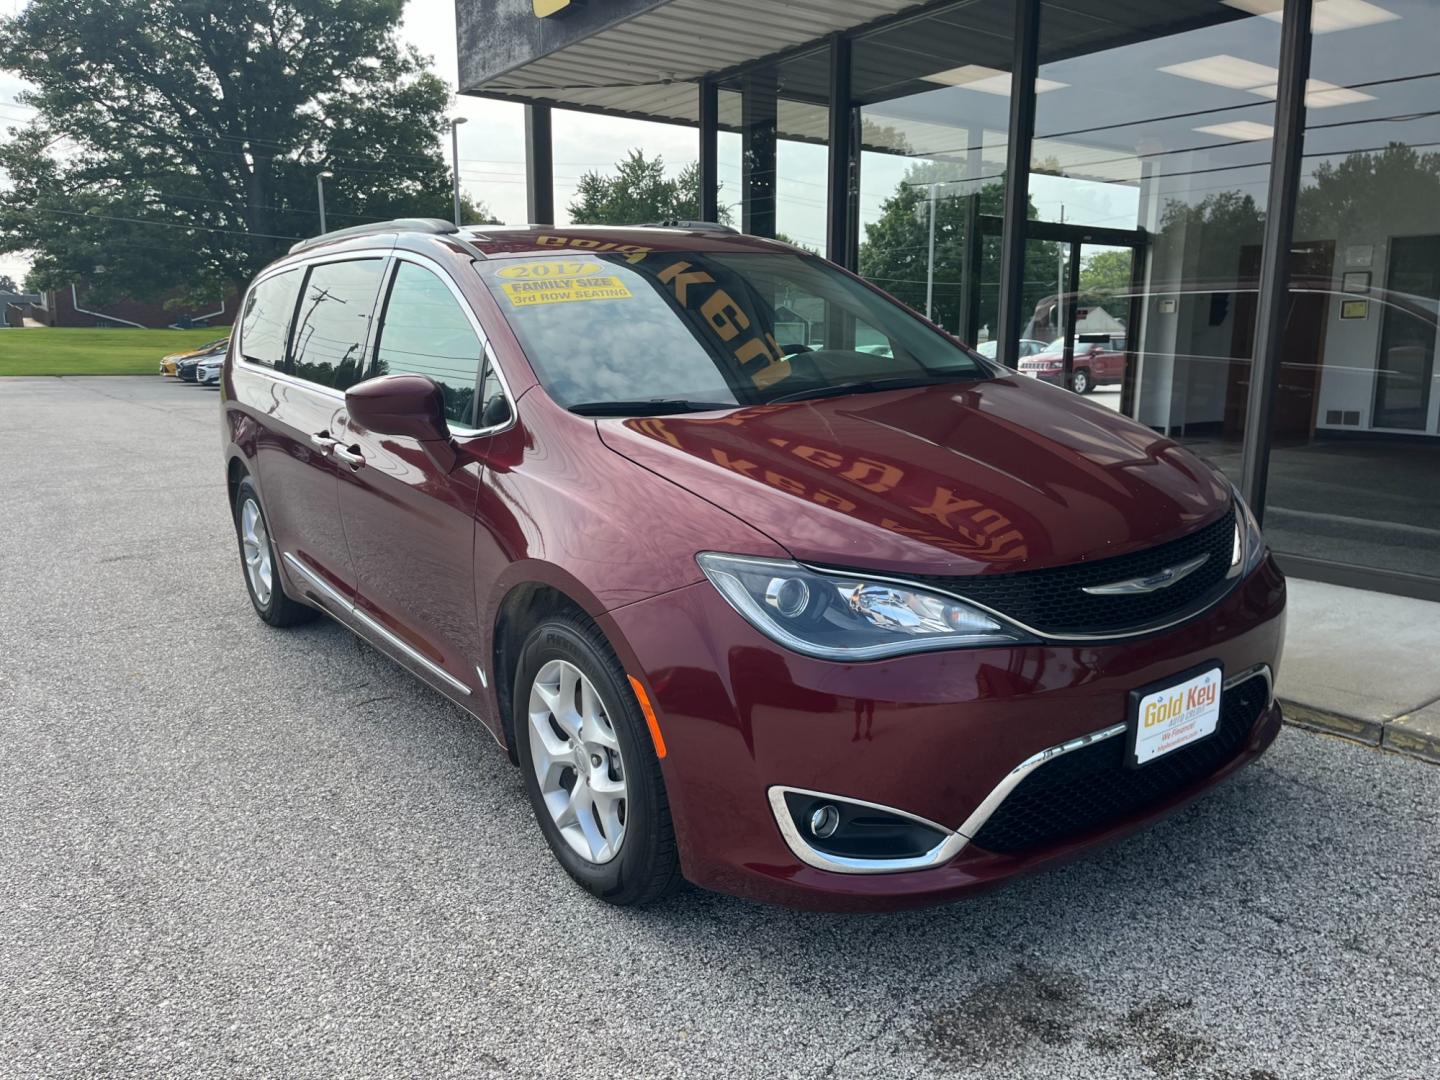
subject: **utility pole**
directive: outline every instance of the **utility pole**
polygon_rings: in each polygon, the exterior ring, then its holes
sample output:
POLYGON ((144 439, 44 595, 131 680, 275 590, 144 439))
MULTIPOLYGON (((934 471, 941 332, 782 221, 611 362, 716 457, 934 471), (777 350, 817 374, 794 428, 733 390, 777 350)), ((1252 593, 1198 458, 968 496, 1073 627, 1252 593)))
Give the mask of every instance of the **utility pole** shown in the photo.
POLYGON ((333 177, 333 172, 329 170, 323 170, 317 176, 317 190, 319 221, 319 235, 327 232, 324 180, 333 177))
POLYGON ((928 255, 927 263, 926 318, 935 321, 933 300, 935 251, 936 213, 936 195, 938 183, 933 181, 929 185, 928 255))
POLYGON ((454 222, 457 227, 462 224, 461 195, 461 188, 458 149, 458 126, 466 122, 466 117, 452 117, 449 122, 451 132, 453 185, 454 222))
MULTIPOLYGON (((1067 254, 1071 251, 1071 244, 1062 242, 1059 246, 1057 261, 1057 285, 1056 328, 1062 337, 1066 335, 1064 316, 1067 254)), ((1063 203, 1060 207, 1059 220, 1060 224, 1064 224, 1064 208, 1063 203)))

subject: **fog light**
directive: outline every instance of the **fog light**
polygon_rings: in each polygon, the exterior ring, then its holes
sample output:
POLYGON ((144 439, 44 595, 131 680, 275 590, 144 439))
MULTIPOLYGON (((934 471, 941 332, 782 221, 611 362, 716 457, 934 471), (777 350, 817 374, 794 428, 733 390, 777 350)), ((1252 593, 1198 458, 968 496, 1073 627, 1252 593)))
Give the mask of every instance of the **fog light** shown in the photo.
POLYGON ((794 789, 772 788, 772 805, 789 819, 794 840, 812 851, 826 856, 857 860, 888 860, 921 858, 933 850, 950 835, 948 831, 932 822, 875 804, 853 802, 842 797, 794 789), (773 795, 781 792, 778 802, 773 795))
POLYGON ((827 804, 819 807, 812 812, 809 819, 809 827, 812 834, 818 838, 823 839, 833 836, 840 823, 840 815, 838 810, 835 806, 827 804))

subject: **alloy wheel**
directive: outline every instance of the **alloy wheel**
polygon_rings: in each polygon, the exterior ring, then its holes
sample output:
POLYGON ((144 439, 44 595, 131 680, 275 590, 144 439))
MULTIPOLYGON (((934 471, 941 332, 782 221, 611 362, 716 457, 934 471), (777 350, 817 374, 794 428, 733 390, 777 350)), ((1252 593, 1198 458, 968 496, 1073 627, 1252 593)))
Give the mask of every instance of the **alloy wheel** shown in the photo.
POLYGON ((264 520, 257 502, 252 498, 247 498, 241 506, 240 523, 242 551, 248 579, 257 601, 263 606, 269 603, 273 585, 273 571, 270 542, 264 520))
POLYGON ((1073 391, 1077 394, 1084 394, 1088 388, 1088 374, 1084 370, 1080 370, 1073 373, 1073 391))
POLYGON ((609 710, 593 684, 574 664, 556 658, 542 665, 531 686, 528 708, 531 759, 542 797, 556 827, 574 852, 592 863, 602 864, 616 858, 625 837, 628 804, 624 764, 609 710))

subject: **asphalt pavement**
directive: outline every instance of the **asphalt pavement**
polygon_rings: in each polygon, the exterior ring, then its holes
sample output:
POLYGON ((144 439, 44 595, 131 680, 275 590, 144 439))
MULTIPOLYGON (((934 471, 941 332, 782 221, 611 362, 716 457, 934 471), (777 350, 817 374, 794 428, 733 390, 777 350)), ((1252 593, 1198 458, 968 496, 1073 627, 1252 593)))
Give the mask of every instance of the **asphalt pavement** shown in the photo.
POLYGON ((1262 761, 1175 818, 1085 860, 961 904, 901 915, 842 917, 784 911, 694 890, 647 911, 615 911, 579 892, 548 855, 515 771, 485 731, 389 661, 331 622, 275 632, 251 614, 225 503, 216 392, 153 378, 0 379, 0 1076, 211 1076, 742 1077, 1170 1077, 1203 1080, 1433 1076, 1440 1053, 1440 767, 1290 728, 1262 761))

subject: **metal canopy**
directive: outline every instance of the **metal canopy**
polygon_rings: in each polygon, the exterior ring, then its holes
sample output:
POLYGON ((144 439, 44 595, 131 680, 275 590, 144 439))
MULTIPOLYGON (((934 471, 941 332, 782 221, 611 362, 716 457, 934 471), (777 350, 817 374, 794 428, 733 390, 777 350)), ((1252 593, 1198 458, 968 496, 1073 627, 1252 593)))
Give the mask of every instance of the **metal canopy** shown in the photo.
MULTIPOLYGON (((910 0, 688 0, 671 0, 496 75, 466 65, 466 4, 457 7, 462 23, 461 93, 690 124, 698 122, 698 101, 694 84, 701 78, 920 6, 910 0)), ((823 118, 813 135, 824 136, 823 118)), ((483 37, 486 28, 479 25, 473 32, 483 37)))

